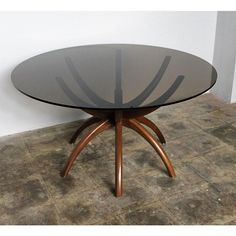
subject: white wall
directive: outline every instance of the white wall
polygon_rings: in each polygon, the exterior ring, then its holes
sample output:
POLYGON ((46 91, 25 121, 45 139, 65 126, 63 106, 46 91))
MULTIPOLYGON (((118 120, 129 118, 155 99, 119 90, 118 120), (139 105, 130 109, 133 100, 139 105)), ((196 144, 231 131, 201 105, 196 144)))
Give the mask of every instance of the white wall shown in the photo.
POLYGON ((213 64, 217 70, 218 74, 218 78, 215 86, 210 90, 216 95, 227 102, 236 102, 236 83, 235 79, 236 77, 235 73, 236 51, 236 12, 222 11, 223 12, 218 12, 217 17, 216 32, 214 49, 213 64))
POLYGON ((216 12, 72 12, 22 13, 10 13, 0 13, 0 125, 0 136, 53 125, 78 119, 86 116, 78 110, 58 107, 39 102, 29 98, 19 93, 12 85, 10 79, 10 74, 13 68, 19 63, 29 57, 54 49, 84 44, 113 43, 128 43, 147 44, 168 47, 192 53, 212 62, 216 20, 216 12))
POLYGON ((234 73, 233 81, 232 94, 231 99, 231 103, 236 103, 236 61, 235 59, 234 73))

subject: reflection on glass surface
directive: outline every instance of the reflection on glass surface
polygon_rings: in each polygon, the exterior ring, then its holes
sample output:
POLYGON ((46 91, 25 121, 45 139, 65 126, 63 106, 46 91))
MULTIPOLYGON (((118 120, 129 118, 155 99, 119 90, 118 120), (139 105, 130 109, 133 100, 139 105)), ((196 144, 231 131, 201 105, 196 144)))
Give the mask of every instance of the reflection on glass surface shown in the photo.
POLYGON ((93 45, 76 47, 58 50, 39 55, 29 59, 19 65, 12 73, 12 80, 16 88, 25 94, 39 100, 58 105, 79 108, 110 109, 116 109, 156 107, 182 101, 198 95, 209 89, 215 83, 217 75, 216 71, 212 65, 198 57, 182 52, 170 49, 143 45, 110 44, 106 45, 93 45))

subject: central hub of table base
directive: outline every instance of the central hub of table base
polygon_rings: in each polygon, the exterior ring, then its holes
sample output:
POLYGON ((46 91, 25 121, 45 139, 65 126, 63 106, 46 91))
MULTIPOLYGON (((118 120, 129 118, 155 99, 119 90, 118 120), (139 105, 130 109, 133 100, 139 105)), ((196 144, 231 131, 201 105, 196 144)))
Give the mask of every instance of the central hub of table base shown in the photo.
POLYGON ((114 126, 115 126, 115 190, 115 194, 117 197, 122 196, 123 192, 122 181, 122 130, 123 126, 131 129, 137 132, 149 142, 159 155, 167 169, 168 173, 170 177, 175 177, 176 175, 173 167, 168 157, 161 144, 165 144, 165 139, 163 135, 156 125, 150 120, 143 116, 149 113, 157 109, 158 108, 151 108, 146 109, 130 109, 118 110, 82 109, 86 112, 92 115, 92 117, 85 121, 78 129, 71 138, 70 143, 74 143, 81 132, 90 125, 97 124, 89 130, 87 134, 83 136, 72 152, 69 159, 60 175, 63 177, 67 176, 74 162, 79 154, 88 143, 96 136, 100 133, 114 126), (147 126, 154 131, 158 138, 155 138, 143 125, 147 126))

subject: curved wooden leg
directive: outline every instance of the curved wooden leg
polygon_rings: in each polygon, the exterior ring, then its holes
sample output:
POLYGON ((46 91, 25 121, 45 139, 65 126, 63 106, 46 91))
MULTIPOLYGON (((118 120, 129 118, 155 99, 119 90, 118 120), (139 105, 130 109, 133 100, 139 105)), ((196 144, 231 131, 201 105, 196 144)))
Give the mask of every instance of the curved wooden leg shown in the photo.
POLYGON ((73 151, 69 159, 62 172, 61 171, 61 176, 63 177, 67 176, 72 166, 72 165, 79 154, 88 143, 97 135, 107 129, 111 127, 112 127, 112 123, 108 120, 103 121, 99 122, 97 126, 93 128, 83 137, 82 138, 73 151))
POLYGON ((76 140, 80 133, 89 126, 94 124, 100 121, 102 119, 100 119, 96 117, 92 117, 88 119, 76 130, 76 131, 73 135, 69 142, 71 144, 75 143, 76 140))
POLYGON ((142 136, 150 143, 160 156, 168 171, 169 176, 174 177, 176 176, 174 169, 167 155, 162 147, 146 129, 134 119, 130 119, 123 121, 125 122, 125 126, 134 130, 142 136))
POLYGON ((122 124, 122 112, 120 111, 116 111, 115 114, 115 149, 116 147, 115 156, 115 193, 116 197, 118 197, 122 196, 123 192, 122 179, 122 124))
POLYGON ((165 139, 162 133, 156 125, 152 121, 147 118, 143 116, 144 117, 140 117, 136 118, 136 120, 145 125, 154 131, 156 134, 161 143, 164 144, 166 143, 165 139))

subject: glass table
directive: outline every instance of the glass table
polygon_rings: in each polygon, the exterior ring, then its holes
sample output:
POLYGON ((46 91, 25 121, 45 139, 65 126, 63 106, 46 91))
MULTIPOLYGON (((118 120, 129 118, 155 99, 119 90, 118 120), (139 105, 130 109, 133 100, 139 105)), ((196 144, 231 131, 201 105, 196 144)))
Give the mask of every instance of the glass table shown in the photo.
POLYGON ((142 136, 156 150, 167 169, 169 176, 176 177, 174 169, 162 145, 166 142, 164 136, 155 124, 144 116, 160 107, 184 101, 195 97, 205 92, 215 84, 217 76, 215 68, 206 61, 196 56, 183 52, 166 48, 143 45, 121 44, 102 44, 100 45, 90 45, 67 48, 53 51, 38 55, 23 62, 14 69, 11 76, 14 86, 25 95, 40 101, 60 106, 80 109, 93 116, 77 128, 69 143, 75 143, 77 138, 82 131, 91 126, 86 135, 82 137, 75 147, 61 173, 62 178, 67 176, 80 152, 95 136, 109 128, 115 127, 115 196, 122 196, 123 191, 122 182, 122 130, 123 126, 130 128, 142 136), (155 136, 148 131, 146 126, 155 132, 155 136))

